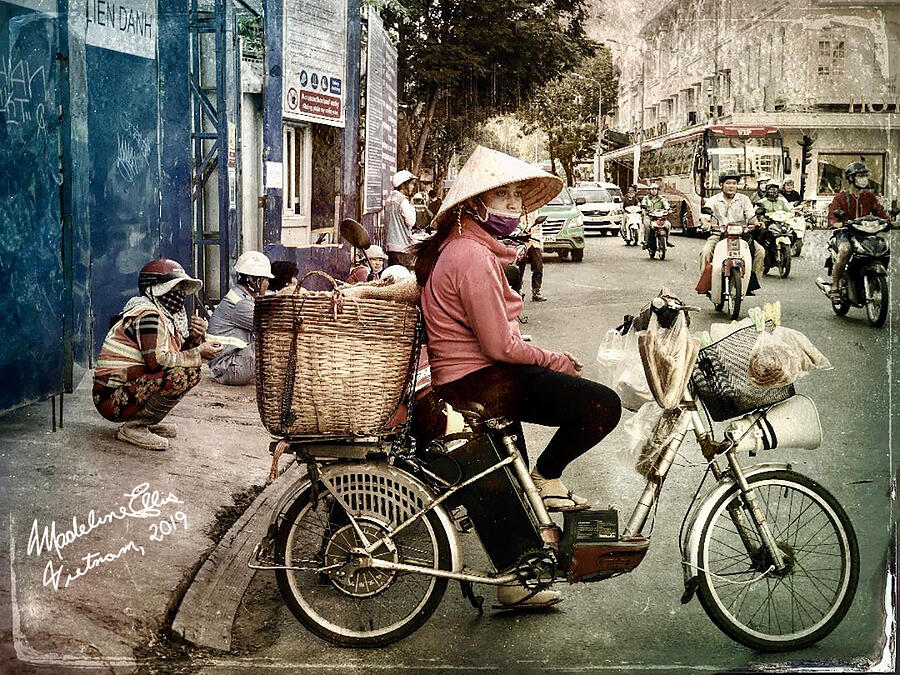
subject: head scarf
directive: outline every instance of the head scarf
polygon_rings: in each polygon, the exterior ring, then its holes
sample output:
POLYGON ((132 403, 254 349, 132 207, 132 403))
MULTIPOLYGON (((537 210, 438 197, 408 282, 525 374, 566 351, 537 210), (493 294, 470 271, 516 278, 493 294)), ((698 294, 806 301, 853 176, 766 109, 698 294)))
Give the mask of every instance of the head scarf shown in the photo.
POLYGON ((182 338, 187 338, 189 334, 188 320, 184 304, 186 295, 182 285, 178 284, 166 293, 158 296, 154 292, 157 286, 151 286, 144 289, 143 294, 148 299, 158 308, 171 329, 178 332, 182 338))

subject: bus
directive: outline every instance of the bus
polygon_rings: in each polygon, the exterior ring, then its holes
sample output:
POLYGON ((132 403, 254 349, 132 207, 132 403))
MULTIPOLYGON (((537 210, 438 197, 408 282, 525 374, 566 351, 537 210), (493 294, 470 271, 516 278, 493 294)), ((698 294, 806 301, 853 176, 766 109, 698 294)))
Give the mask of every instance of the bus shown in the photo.
POLYGON ((674 228, 679 228, 685 233, 695 232, 700 226, 699 212, 704 200, 719 191, 718 176, 723 171, 737 171, 742 177, 738 190, 749 196, 757 189, 757 177, 765 174, 780 182, 783 178, 785 165, 790 172, 790 161, 785 161, 781 130, 772 126, 726 125, 708 125, 668 134, 648 141, 604 153, 606 171, 623 189, 634 182, 635 175, 639 185, 658 182, 661 193, 674 208, 670 219, 674 228))

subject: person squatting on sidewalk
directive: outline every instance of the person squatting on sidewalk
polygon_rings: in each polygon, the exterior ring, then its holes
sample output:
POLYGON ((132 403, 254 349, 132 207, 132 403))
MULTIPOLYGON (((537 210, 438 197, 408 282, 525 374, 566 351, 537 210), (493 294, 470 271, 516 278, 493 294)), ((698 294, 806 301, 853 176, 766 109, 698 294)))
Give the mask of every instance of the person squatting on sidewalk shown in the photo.
POLYGON ((138 295, 129 300, 105 339, 96 364, 92 396, 96 409, 107 420, 123 423, 116 434, 118 439, 149 450, 164 450, 168 448, 168 439, 177 435, 177 425, 162 421, 187 392, 199 382, 202 359, 210 359, 219 354, 222 347, 205 341, 207 324, 201 317, 187 317, 184 302, 187 294, 195 294, 202 286, 202 282, 189 276, 179 263, 164 258, 150 262, 141 269, 138 279, 138 295))
POLYGON ((255 299, 266 294, 272 274, 270 261, 262 252, 248 251, 241 255, 236 262, 234 270, 237 276, 237 284, 231 288, 216 308, 210 320, 209 339, 224 346, 222 353, 208 362, 212 379, 221 384, 239 386, 250 384, 255 378, 255 349, 253 333, 253 316, 255 299))

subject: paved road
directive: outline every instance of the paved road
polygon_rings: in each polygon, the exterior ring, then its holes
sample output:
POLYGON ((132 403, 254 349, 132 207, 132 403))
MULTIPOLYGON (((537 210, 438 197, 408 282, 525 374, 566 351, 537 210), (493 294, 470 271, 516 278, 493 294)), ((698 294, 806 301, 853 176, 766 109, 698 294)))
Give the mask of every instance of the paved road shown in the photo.
MULTIPOLYGON (((246 596, 236 623, 235 637, 245 654, 243 663, 265 662, 269 667, 303 663, 321 667, 362 668, 560 670, 688 669, 719 670, 777 663, 848 662, 879 658, 882 650, 884 591, 891 522, 890 393, 891 343, 898 354, 898 311, 883 329, 870 329, 861 310, 852 310, 848 318, 836 318, 813 282, 821 267, 821 233, 813 233, 803 258, 796 260, 791 279, 765 278, 763 292, 747 301, 750 306, 781 299, 785 324, 803 330, 831 359, 835 370, 811 375, 797 386, 818 403, 825 436, 824 444, 816 451, 775 451, 757 460, 791 461, 797 469, 827 486, 847 509, 859 536, 862 570, 857 597, 846 619, 831 636, 812 649, 779 656, 760 655, 735 644, 713 626, 696 600, 683 607, 679 601, 683 589, 677 541, 679 525, 703 470, 695 466, 675 467, 667 481, 650 551, 642 565, 629 575, 601 583, 561 588, 566 600, 551 614, 523 616, 501 615, 478 617, 452 584, 434 616, 418 633, 396 645, 373 651, 340 650, 323 643, 304 630, 280 601, 272 576, 259 573, 246 596)), ((709 302, 693 293, 700 241, 678 237, 667 261, 650 261, 642 251, 624 247, 618 238, 591 239, 583 263, 548 261, 544 289, 551 302, 525 306, 531 320, 526 327, 539 345, 573 352, 587 364, 587 377, 596 372, 595 357, 602 335, 664 286, 703 307, 694 327, 701 331, 718 319, 709 302)), ((599 504, 616 503, 626 518, 642 486, 629 455, 620 449, 626 441, 620 427, 596 449, 573 464, 566 474, 567 482, 599 504)), ((539 447, 550 437, 546 429, 531 426, 527 431, 530 447, 539 447)), ((683 454, 690 462, 700 458, 694 441, 687 442, 683 454)), ((477 540, 468 536, 466 555, 479 556, 477 540)))

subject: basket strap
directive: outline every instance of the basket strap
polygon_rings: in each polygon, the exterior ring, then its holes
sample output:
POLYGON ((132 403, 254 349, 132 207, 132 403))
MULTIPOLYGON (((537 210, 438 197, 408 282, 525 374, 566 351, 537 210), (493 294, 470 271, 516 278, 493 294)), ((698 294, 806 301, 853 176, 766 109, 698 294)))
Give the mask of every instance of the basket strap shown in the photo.
POLYGON ((293 400, 296 374, 296 356, 298 337, 303 321, 301 314, 295 313, 293 324, 293 333, 286 366, 285 378, 281 400, 281 423, 280 434, 286 434, 288 429, 293 425, 297 418, 297 414, 291 408, 293 400))

